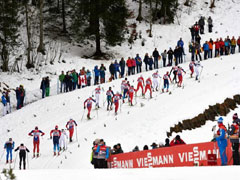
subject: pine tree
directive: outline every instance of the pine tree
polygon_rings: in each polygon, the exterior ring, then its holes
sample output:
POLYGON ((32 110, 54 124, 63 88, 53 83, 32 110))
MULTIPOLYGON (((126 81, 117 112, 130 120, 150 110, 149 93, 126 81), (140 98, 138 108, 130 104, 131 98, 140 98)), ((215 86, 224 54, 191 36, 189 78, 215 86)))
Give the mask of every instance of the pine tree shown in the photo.
POLYGON ((158 16, 159 18, 163 18, 164 24, 167 23, 173 23, 174 21, 174 16, 176 15, 176 11, 178 6, 178 0, 157 0, 155 1, 159 1, 160 7, 161 7, 159 11, 158 16))
POLYGON ((21 24, 18 13, 19 11, 19 5, 17 0, 0 0, 0 47, 2 63, 2 69, 3 71, 7 71, 9 70, 8 65, 9 61, 9 57, 14 48, 19 46, 21 44, 18 42, 19 32, 19 28, 21 24))
POLYGON ((126 19, 128 15, 128 9, 127 11, 125 0, 75 0, 72 4, 73 9, 72 20, 73 18, 72 29, 74 32, 76 40, 84 40, 85 38, 94 39, 96 44, 96 50, 94 56, 98 57, 103 55, 101 49, 100 43, 101 39, 105 39, 109 45, 114 45, 118 42, 122 42, 124 34, 124 29, 126 25, 126 19))

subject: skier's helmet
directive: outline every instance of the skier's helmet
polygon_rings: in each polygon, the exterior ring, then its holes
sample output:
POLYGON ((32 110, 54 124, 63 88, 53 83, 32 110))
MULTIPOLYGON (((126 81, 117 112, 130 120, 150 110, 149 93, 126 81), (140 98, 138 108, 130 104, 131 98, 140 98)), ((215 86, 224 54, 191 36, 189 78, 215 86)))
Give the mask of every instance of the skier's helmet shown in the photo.
POLYGON ((55 129, 58 129, 58 125, 57 126, 56 124, 55 129))
POLYGON ((38 130, 38 126, 37 127, 36 125, 35 130, 38 130))

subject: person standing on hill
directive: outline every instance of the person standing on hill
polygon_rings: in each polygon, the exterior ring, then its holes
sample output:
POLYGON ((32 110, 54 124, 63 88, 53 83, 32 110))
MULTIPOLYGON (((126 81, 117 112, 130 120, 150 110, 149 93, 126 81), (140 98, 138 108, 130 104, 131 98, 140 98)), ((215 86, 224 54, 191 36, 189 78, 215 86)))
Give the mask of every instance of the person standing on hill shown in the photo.
POLYGON ((19 168, 21 171, 21 166, 23 161, 23 168, 25 171, 26 167, 26 153, 30 152, 26 146, 25 147, 23 143, 21 144, 20 145, 20 146, 15 149, 15 152, 19 150, 19 159, 20 159, 19 164, 19 168))
POLYGON ((126 63, 126 64, 128 68, 128 75, 129 77, 132 73, 132 66, 133 68, 132 61, 132 60, 129 56, 128 59, 126 63))
POLYGON ((42 91, 42 98, 45 98, 46 92, 46 81, 44 77, 43 76, 41 83, 40 88, 42 91))
POLYGON ((126 64, 124 58, 121 58, 120 62, 119 63, 121 71, 121 78, 124 78, 125 72, 125 68, 126 64))
POLYGON ((167 53, 168 55, 168 66, 172 66, 173 54, 172 48, 170 47, 167 53))
POLYGON ((154 69, 158 69, 158 61, 160 56, 158 51, 156 47, 155 49, 152 54, 152 55, 154 58, 154 69))
POLYGON ((204 17, 201 16, 198 22, 198 23, 200 27, 200 34, 204 34, 204 28, 205 24, 204 17))
POLYGON ((66 85, 64 80, 65 78, 64 70, 63 72, 62 70, 61 75, 59 75, 60 87, 60 93, 65 92, 66 92, 66 85))
POLYGON ((135 58, 137 69, 137 73, 141 73, 142 71, 142 67, 141 69, 142 65, 142 60, 139 56, 139 54, 137 54, 135 58))
POLYGON ((145 70, 148 71, 149 61, 149 57, 147 52, 144 57, 144 60, 143 60, 145 64, 145 70))
POLYGON ((94 68, 95 79, 94 80, 94 85, 98 85, 99 83, 100 69, 99 71, 97 64, 94 68))
POLYGON ((105 83, 105 73, 106 69, 104 65, 102 64, 101 63, 100 70, 100 81, 101 85, 103 83, 105 83))
POLYGON ((46 96, 47 98, 50 94, 50 83, 49 76, 47 76, 45 80, 46 96))
POLYGON ((230 141, 232 144, 232 153, 233 161, 233 165, 240 165, 239 152, 239 129, 240 121, 239 121, 237 113, 236 112, 233 116, 233 122, 229 130, 228 129, 228 133, 230 136, 230 141))
POLYGON ((105 144, 104 140, 102 139, 101 139, 97 148, 95 152, 96 153, 98 154, 97 159, 98 164, 98 168, 107 168, 107 161, 109 157, 109 149, 105 144))
POLYGON ((210 34, 212 31, 213 23, 213 21, 210 15, 207 21, 208 23, 208 30, 210 34))
POLYGON ((74 126, 78 126, 77 125, 76 121, 71 118, 70 119, 67 123, 66 126, 67 130, 69 130, 69 141, 72 142, 72 139, 74 131, 74 126))
POLYGON ((221 117, 220 116, 218 120, 218 124, 219 130, 218 129, 217 134, 215 136, 219 149, 219 151, 221 159, 221 164, 222 166, 227 165, 228 160, 227 157, 226 153, 227 141, 227 130, 225 126, 223 124, 223 118, 221 117))

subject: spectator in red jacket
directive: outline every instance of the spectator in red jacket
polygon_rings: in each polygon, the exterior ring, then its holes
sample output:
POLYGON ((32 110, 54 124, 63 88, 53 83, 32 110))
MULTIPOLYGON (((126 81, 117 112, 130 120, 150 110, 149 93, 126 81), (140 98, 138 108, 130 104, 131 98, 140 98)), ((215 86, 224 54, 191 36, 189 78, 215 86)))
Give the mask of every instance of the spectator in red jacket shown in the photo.
POLYGON ((128 75, 129 77, 132 73, 132 60, 129 56, 128 59, 126 63, 126 64, 128 68, 128 75))
POLYGON ((220 56, 222 56, 224 52, 224 49, 225 45, 223 40, 222 39, 221 37, 219 42, 220 50, 220 56))
POLYGON ((219 52, 220 48, 219 39, 218 39, 214 42, 215 46, 215 57, 218 57, 219 55, 220 50, 219 52))
POLYGON ((180 137, 178 134, 170 143, 170 146, 174 146, 179 145, 186 144, 180 137))
POLYGON ((134 75, 136 71, 136 61, 133 57, 131 60, 132 64, 132 74, 134 75))
POLYGON ((239 49, 239 53, 240 51, 240 37, 239 35, 237 42, 238 47, 239 49))

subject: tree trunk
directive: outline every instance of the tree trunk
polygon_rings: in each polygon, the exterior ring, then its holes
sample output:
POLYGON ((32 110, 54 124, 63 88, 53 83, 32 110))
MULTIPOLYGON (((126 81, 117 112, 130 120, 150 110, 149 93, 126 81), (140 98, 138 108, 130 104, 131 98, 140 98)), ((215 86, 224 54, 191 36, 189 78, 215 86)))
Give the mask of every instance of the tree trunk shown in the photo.
POLYGON ((34 67, 33 62, 31 60, 31 53, 32 49, 31 38, 31 29, 29 21, 28 10, 28 3, 26 3, 25 6, 26 24, 27 38, 28 42, 27 53, 27 62, 26 67, 29 68, 34 67))
POLYGON ((57 11, 60 12, 60 0, 57 0, 57 11))
POLYGON ((215 6, 215 0, 211 0, 210 7, 210 8, 214 8, 215 6))
POLYGON ((39 40, 39 45, 37 51, 43 54, 44 56, 45 54, 45 50, 43 40, 43 8, 44 0, 39 0, 39 21, 40 19, 39 27, 40 31, 39 40))
POLYGON ((152 5, 152 0, 149 1, 150 5, 150 26, 149 37, 152 37, 152 22, 153 18, 152 5))
POLYGON ((100 18, 99 9, 100 7, 99 0, 94 0, 95 7, 94 10, 96 12, 92 12, 94 13, 93 20, 94 18, 94 30, 96 45, 96 51, 94 55, 96 56, 100 56, 102 55, 100 41, 100 18))
POLYGON ((139 6, 138 13, 138 17, 135 19, 140 22, 143 20, 142 13, 142 0, 139 0, 139 6))
POLYGON ((63 27, 63 33, 67 33, 66 26, 65 13, 65 0, 62 0, 62 13, 63 27))
POLYGON ((9 55, 8 51, 5 46, 4 44, 3 46, 1 55, 2 59, 3 62, 2 67, 3 72, 7 72, 9 70, 8 65, 9 59, 9 55))

